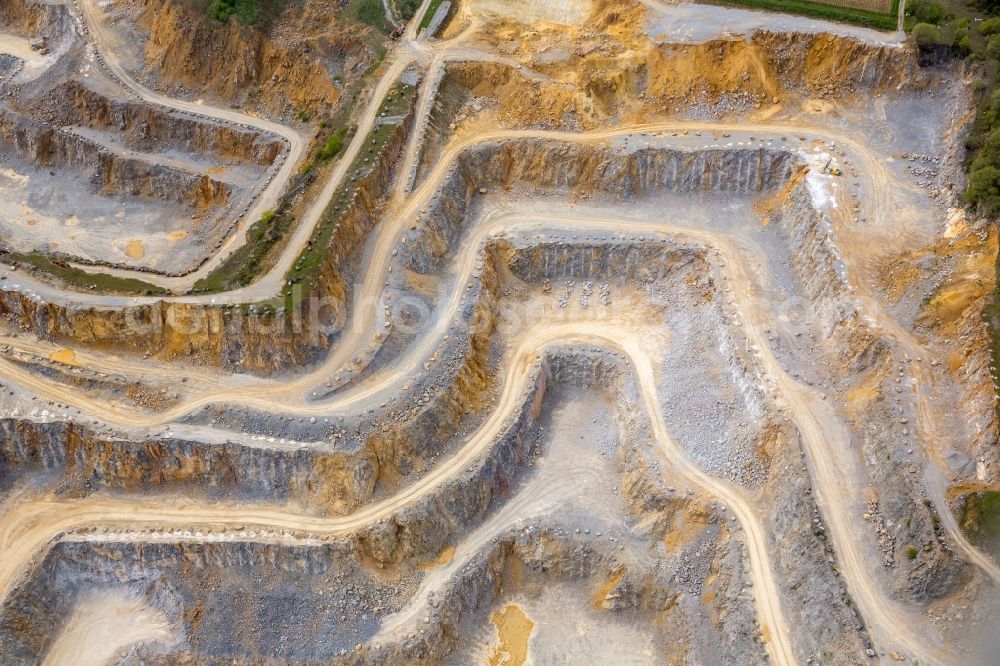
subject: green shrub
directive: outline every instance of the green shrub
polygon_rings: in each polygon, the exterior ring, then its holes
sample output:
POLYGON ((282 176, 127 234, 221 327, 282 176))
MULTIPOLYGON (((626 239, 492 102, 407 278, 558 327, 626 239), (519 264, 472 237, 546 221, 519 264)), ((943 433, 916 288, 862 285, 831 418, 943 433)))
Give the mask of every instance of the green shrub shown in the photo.
POLYGON ((931 0, 910 0, 906 6, 906 13, 915 18, 916 23, 924 23, 938 25, 944 17, 944 7, 940 4, 931 0))
POLYGON ((346 128, 342 127, 327 137, 327 138, 317 153, 317 158, 323 160, 327 160, 338 154, 342 148, 344 138, 346 134, 346 128))
POLYGON ((236 16, 238 21, 244 25, 250 25, 256 22, 260 14, 262 4, 257 0, 213 0, 208 10, 209 17, 221 23, 227 23, 231 16, 236 16))
POLYGON ((273 19, 278 16, 289 0, 211 0, 207 5, 205 11, 209 18, 224 24, 228 22, 234 15, 242 25, 266 26, 273 19))
POLYGON ((384 7, 381 0, 357 0, 353 4, 353 14, 356 19, 361 22, 371 26, 385 33, 391 32, 391 28, 386 17, 384 7))
POLYGON ((987 215, 993 215, 1000 212, 1000 169, 990 164, 978 166, 974 165, 969 177, 969 184, 966 193, 967 202, 978 204, 983 212, 987 215))
POLYGON ((421 0, 397 0, 396 5, 401 16, 404 20, 409 21, 415 14, 421 3, 421 0))
POLYGON ((265 210, 262 214, 260 219, 264 224, 268 224, 273 220, 275 216, 275 212, 272 210, 265 210))
POLYGON ((914 27, 911 33, 916 43, 920 47, 928 47, 940 43, 941 39, 941 34, 939 28, 935 25, 928 23, 917 23, 914 27))
POLYGON ((916 559, 918 552, 916 548, 912 546, 908 547, 906 552, 908 559, 912 560, 916 559))
POLYGON ((966 34, 956 33, 952 45, 958 55, 964 57, 970 53, 972 46, 971 38, 966 34))
POLYGON ((992 35, 1000 32, 1000 17, 983 20, 979 25, 979 31, 984 35, 992 35))

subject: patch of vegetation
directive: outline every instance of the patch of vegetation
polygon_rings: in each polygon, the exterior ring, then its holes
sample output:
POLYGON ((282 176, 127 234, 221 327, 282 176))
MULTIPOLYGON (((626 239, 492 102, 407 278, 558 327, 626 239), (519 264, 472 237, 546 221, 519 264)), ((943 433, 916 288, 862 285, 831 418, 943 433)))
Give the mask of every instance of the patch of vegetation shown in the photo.
POLYGON ((330 159, 335 156, 341 151, 347 131, 347 127, 341 127, 326 138, 317 152, 317 159, 325 161, 330 159))
POLYGON ((1000 491, 984 491, 968 495, 965 500, 961 524, 962 529, 975 545, 1000 560, 1000 491))
POLYGON ((941 33, 939 28, 935 24, 925 23, 922 22, 915 25, 911 33, 914 40, 918 46, 925 47, 936 44, 941 43, 941 33))
POLYGON ((241 25, 262 27, 267 25, 280 14, 290 0, 206 0, 202 10, 212 21, 222 24, 227 24, 233 16, 241 25))
POLYGON ((63 260, 38 252, 22 253, 0 250, 0 260, 31 270, 44 272, 57 278, 67 284, 82 290, 91 290, 106 294, 139 295, 168 295, 170 291, 138 279, 121 277, 100 273, 93 273, 71 266, 63 260))
POLYGON ((395 3, 396 8, 400 15, 405 21, 409 21, 415 14, 422 2, 422 0, 398 0, 395 3))
POLYGON ((946 13, 944 6, 933 0, 908 0, 906 7, 906 16, 912 18, 913 23, 924 23, 934 25, 940 24, 945 17, 946 13))
MULTIPOLYGON (((421 20, 418 31, 427 28, 431 21, 439 6, 442 4, 443 0, 431 0, 429 5, 421 20)), ((453 0, 453 2, 457 2, 457 0, 453 0)))
POLYGON ((801 15, 862 26, 879 30, 894 31, 897 27, 898 0, 894 0, 891 14, 887 14, 802 0, 711 0, 717 4, 732 5, 749 8, 801 15))
POLYGON ((388 34, 392 31, 393 27, 389 22, 385 14, 385 9, 381 0, 352 0, 348 7, 348 13, 358 21, 375 28, 384 34, 388 34))
MULTIPOLYGON (((293 267, 286 276, 285 285, 280 296, 254 305, 257 312, 272 312, 280 308, 291 309, 312 290, 319 269, 326 257, 331 243, 340 224, 341 214, 350 203, 350 195, 354 185, 351 179, 359 180, 369 173, 388 144, 389 140, 398 129, 397 124, 380 124, 365 137, 364 146, 368 149, 357 154, 347 173, 347 178, 334 194, 305 248, 298 257, 293 267)), ((397 85, 388 94, 383 106, 386 116, 402 115, 407 113, 411 105, 416 89, 408 85, 397 85)))
POLYGON ((910 545, 906 551, 907 558, 911 560, 915 560, 918 554, 918 549, 910 545))

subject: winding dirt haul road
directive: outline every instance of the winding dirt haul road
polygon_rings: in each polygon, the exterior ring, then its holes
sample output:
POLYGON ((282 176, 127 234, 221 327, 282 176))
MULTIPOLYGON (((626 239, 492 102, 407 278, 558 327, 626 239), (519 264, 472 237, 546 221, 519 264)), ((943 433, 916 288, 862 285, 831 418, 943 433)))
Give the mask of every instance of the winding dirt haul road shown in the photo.
MULTIPOLYGON (((74 501, 40 500, 16 503, 0 520, 0 597, 4 599, 30 562, 45 552, 59 535, 96 527, 123 530, 121 534, 101 536, 103 541, 149 541, 149 534, 127 532, 145 524, 150 529, 214 530, 250 526, 284 534, 291 531, 322 537, 340 537, 394 515, 402 508, 430 494, 437 487, 461 474, 487 450, 522 403, 531 369, 547 346, 578 343, 595 344, 625 352, 636 372, 644 403, 664 454, 679 476, 707 490, 731 506, 745 531, 758 610, 771 638, 767 646, 776 663, 790 665, 796 662, 781 610, 780 596, 774 580, 761 524, 741 493, 727 483, 710 478, 691 463, 671 439, 660 414, 651 364, 640 344, 634 341, 635 327, 616 329, 613 324, 598 322, 569 322, 541 326, 528 333, 512 357, 500 400, 488 419, 459 451, 403 491, 345 517, 313 517, 262 507, 188 504, 182 506, 140 501, 101 499, 74 501)), ((285 537, 280 542, 295 542, 293 537, 285 537)), ((205 534, 195 538, 205 542, 205 534)))
MULTIPOLYGON (((343 517, 306 516, 267 505, 172 503, 149 500, 90 498, 79 500, 32 499, 12 502, 0 519, 0 599, 6 598, 27 570, 57 541, 88 539, 89 529, 113 530, 94 536, 104 541, 248 540, 298 544, 345 536, 389 517, 456 478, 483 456, 518 409, 538 359, 556 345, 584 343, 624 352, 634 373, 643 406, 664 457, 676 474, 719 498, 733 510, 743 528, 760 622, 766 629, 768 654, 777 664, 796 664, 792 633, 782 614, 782 596, 775 580, 766 527, 740 489, 706 474, 685 455, 666 427, 656 386, 657 332, 630 321, 581 321, 543 324, 524 331, 507 358, 503 389, 490 416, 457 452, 400 492, 343 517)), ((724 133, 751 133, 777 141, 792 133, 844 147, 863 174, 869 196, 862 203, 864 214, 878 221, 894 209, 893 178, 882 157, 843 132, 791 123, 657 122, 583 133, 531 130, 497 130, 452 141, 417 188, 408 195, 409 177, 419 156, 421 133, 415 133, 407 143, 390 209, 367 253, 367 271, 353 302, 374 305, 355 309, 339 345, 318 368, 285 381, 160 369, 137 361, 119 365, 95 352, 91 357, 95 366, 169 382, 188 376, 208 384, 170 409, 155 413, 109 404, 6 360, 0 360, 0 376, 34 395, 69 406, 101 422, 141 429, 171 424, 202 407, 214 404, 242 405, 279 414, 327 415, 368 403, 376 396, 395 391, 432 354, 462 304, 463 289, 453 288, 431 331, 389 367, 328 399, 310 402, 305 394, 350 361, 384 324, 382 295, 393 252, 404 230, 436 193, 461 153, 483 143, 533 139, 548 141, 604 144, 635 135, 708 132, 717 134, 705 143, 722 148, 724 133)), ((633 233, 691 241, 720 255, 720 271, 760 374, 773 382, 800 435, 821 512, 830 530, 839 565, 853 599, 880 647, 898 646, 926 663, 957 664, 957 656, 921 631, 922 619, 889 597, 885 583, 872 569, 857 505, 863 477, 849 433, 819 392, 795 380, 782 368, 767 339, 764 324, 774 316, 754 293, 755 280, 733 240, 720 233, 651 221, 588 214, 526 216, 498 211, 484 219, 456 258, 456 286, 475 275, 476 254, 490 238, 518 232, 633 233)), ((425 65, 428 73, 416 105, 416 125, 426 122, 434 102, 436 83, 446 62, 456 59, 510 60, 463 47, 460 38, 431 45, 415 40, 415 31, 430 1, 424 1, 392 55, 358 124, 358 130, 323 189, 296 228, 275 267, 249 287, 210 296, 176 296, 168 301, 242 304, 276 294, 376 121, 384 96, 409 66, 425 65)), ((291 128, 240 113, 171 99, 135 83, 115 56, 115 37, 105 26, 96 0, 81 0, 79 7, 101 59, 121 82, 145 102, 256 128, 283 137, 289 144, 289 156, 238 229, 202 268, 180 279, 140 274, 143 279, 183 292, 242 244, 245 228, 278 199, 305 148, 304 138, 291 128)), ((115 307, 159 300, 66 292, 4 269, 0 271, 41 297, 57 302, 115 307)), ((919 359, 930 353, 879 306, 878 299, 860 288, 857 296, 881 331, 919 359)), ((922 429, 932 434, 934 419, 923 386, 932 381, 922 366, 914 366, 922 429)), ((944 525, 964 553, 998 581, 998 568, 963 539, 952 520, 944 525)), ((30 353, 45 353, 45 344, 8 336, 0 342, 30 353)), ((862 282, 848 265, 852 288, 862 282)), ((240 436, 220 429, 220 437, 240 436)), ((71 639, 59 649, 73 650, 71 639)), ((135 277, 132 271, 108 271, 135 277)))

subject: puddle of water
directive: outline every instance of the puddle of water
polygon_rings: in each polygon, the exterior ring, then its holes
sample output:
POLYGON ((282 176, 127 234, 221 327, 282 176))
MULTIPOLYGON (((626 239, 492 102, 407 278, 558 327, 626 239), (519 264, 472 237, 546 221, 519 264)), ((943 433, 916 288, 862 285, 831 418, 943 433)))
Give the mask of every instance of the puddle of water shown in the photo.
POLYGON ((487 663, 491 666, 522 666, 527 660, 529 643, 535 624, 517 604, 509 604, 493 614, 491 619, 497 630, 499 645, 491 650, 487 663))
POLYGON ((71 349, 60 349, 49 353, 49 360, 69 365, 79 365, 76 359, 75 351, 71 349))

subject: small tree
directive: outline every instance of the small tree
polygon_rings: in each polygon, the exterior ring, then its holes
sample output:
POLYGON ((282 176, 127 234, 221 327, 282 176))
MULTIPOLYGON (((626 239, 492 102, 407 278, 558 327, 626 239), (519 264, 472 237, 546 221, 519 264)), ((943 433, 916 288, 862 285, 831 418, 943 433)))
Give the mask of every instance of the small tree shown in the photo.
POLYGON ((995 18, 990 18, 983 21, 979 24, 979 31, 984 35, 992 35, 1000 32, 1000 17, 993 17, 995 18))
POLYGON ((906 4, 907 13, 912 16, 919 23, 939 24, 944 16, 944 7, 939 3, 928 0, 912 0, 906 4))
POLYGON ((992 215, 1000 211, 1000 169, 992 165, 984 165, 977 168, 974 166, 969 178, 969 185, 965 195, 968 201, 979 204, 983 212, 988 215, 992 215))
POLYGON ((940 31, 937 26, 927 23, 917 23, 914 27, 911 33, 918 47, 922 48, 926 48, 940 43, 941 37, 940 31))

